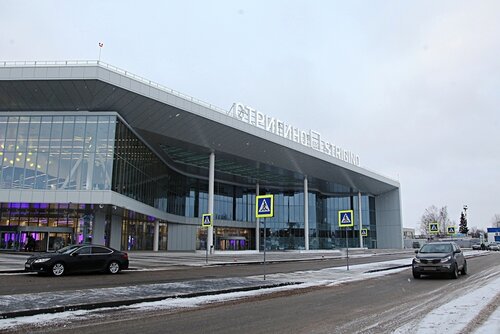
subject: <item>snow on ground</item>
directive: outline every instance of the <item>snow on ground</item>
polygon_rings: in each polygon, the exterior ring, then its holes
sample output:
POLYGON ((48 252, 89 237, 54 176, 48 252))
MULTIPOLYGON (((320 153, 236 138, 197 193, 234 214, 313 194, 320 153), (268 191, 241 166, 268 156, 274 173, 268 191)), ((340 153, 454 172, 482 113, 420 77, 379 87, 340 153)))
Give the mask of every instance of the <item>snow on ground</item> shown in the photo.
MULTIPOLYGON (((407 333, 428 334, 441 333, 460 333, 468 326, 470 322, 482 312, 484 307, 497 298, 500 293, 500 276, 497 279, 491 280, 488 284, 455 299, 437 308, 422 319, 407 324, 397 329, 394 333, 400 334, 407 333)), ((498 304, 496 311, 481 328, 475 332, 483 334, 499 333, 500 321, 498 304)))
POLYGON ((476 329, 473 333, 474 334, 496 333, 500 333, 500 307, 497 307, 496 311, 486 320, 484 324, 476 329))
MULTIPOLYGON (((348 271, 346 267, 329 268, 315 271, 307 271, 284 274, 273 274, 265 275, 268 279, 291 282, 303 282, 300 284, 242 292, 238 292, 188 298, 167 299, 154 302, 147 302, 126 306, 111 308, 115 310, 171 310, 181 308, 193 308, 212 303, 228 301, 293 289, 301 289, 316 286, 330 286, 348 282, 363 280, 386 275, 405 270, 407 267, 367 273, 369 271, 392 267, 407 265, 411 263, 411 258, 406 259, 356 265, 351 265, 348 271)), ((489 280, 489 283, 438 308, 422 319, 414 321, 399 328, 394 332, 399 334, 408 333, 426 334, 444 332, 448 334, 459 333, 480 313, 483 307, 500 294, 500 278, 489 280)), ((14 329, 22 326, 35 324, 46 325, 50 323, 62 324, 80 318, 101 317, 106 308, 92 310, 82 310, 5 319, 0 319, 0 330, 14 329)), ((500 308, 499 307, 475 333, 487 334, 500 333, 500 308)))

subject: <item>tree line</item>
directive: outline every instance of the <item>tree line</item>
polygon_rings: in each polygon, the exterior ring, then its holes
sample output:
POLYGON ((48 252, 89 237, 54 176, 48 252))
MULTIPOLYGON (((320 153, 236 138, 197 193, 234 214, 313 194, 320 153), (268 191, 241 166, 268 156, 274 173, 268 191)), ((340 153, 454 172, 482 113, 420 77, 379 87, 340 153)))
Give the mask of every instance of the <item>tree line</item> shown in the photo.
MULTIPOLYGON (((448 227, 453 227, 457 228, 457 224, 450 219, 448 213, 446 206, 439 208, 433 205, 427 208, 421 218, 420 229, 421 235, 435 235, 439 237, 448 236, 448 227), (436 223, 438 227, 437 233, 430 233, 431 223, 434 228, 436 223)), ((469 228, 466 214, 462 210, 460 217, 457 234, 459 233, 473 237, 478 238, 482 235, 485 235, 485 231, 475 227, 469 228)), ((495 214, 492 220, 492 226, 496 227, 500 227, 500 214, 495 214)))

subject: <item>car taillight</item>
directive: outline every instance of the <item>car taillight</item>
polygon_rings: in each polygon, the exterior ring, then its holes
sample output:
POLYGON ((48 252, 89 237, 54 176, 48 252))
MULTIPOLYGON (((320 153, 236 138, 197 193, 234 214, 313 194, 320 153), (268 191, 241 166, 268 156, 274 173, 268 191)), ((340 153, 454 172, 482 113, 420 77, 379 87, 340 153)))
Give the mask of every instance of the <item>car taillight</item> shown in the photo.
POLYGON ((127 253, 123 253, 122 256, 123 259, 128 259, 128 254, 127 253))

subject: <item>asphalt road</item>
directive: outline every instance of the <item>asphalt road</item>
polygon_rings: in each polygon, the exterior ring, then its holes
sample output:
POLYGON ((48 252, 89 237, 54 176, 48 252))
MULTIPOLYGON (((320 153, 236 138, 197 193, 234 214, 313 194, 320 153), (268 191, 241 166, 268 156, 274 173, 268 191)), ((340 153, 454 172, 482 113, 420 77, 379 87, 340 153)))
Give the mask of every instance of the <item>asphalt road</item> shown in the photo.
MULTIPOLYGON (((235 264, 233 265, 221 265, 202 267, 173 267, 167 270, 151 271, 124 271, 117 275, 101 274, 78 274, 59 277, 43 276, 32 273, 24 273, 12 275, 1 275, 0 295, 18 294, 83 289, 126 286, 138 284, 179 282, 189 280, 234 277, 243 277, 263 274, 263 264, 235 264)), ((316 261, 300 261, 267 263, 265 267, 266 273, 285 273, 303 270, 313 270, 346 265, 346 259, 328 259, 316 261)), ((350 264, 358 264, 412 257, 408 254, 394 254, 392 255, 377 255, 369 257, 353 258, 348 259, 350 264)))
POLYGON ((468 259, 469 274, 454 280, 442 277, 414 280, 411 275, 411 269, 385 276, 329 287, 312 288, 304 290, 295 290, 230 302, 213 304, 191 309, 178 309, 150 312, 131 310, 127 311, 107 310, 99 317, 68 323, 57 327, 30 329, 30 332, 51 333, 130 333, 253 333, 386 333, 425 315, 430 311, 466 292, 473 291, 498 275, 500 271, 499 253, 492 254, 468 259))

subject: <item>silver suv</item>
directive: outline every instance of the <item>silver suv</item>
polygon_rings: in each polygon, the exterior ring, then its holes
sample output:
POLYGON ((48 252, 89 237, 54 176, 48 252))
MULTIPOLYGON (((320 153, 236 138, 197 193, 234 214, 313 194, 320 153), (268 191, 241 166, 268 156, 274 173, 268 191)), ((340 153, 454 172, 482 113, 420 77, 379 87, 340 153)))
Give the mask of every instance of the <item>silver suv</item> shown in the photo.
POLYGON ((452 242, 435 242, 423 245, 420 249, 415 251, 416 255, 412 262, 412 272, 414 278, 420 278, 421 275, 426 275, 447 274, 452 278, 456 279, 458 276, 459 270, 462 275, 467 275, 467 263, 462 251, 456 243, 452 242))

